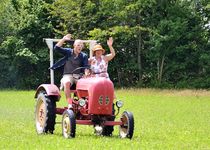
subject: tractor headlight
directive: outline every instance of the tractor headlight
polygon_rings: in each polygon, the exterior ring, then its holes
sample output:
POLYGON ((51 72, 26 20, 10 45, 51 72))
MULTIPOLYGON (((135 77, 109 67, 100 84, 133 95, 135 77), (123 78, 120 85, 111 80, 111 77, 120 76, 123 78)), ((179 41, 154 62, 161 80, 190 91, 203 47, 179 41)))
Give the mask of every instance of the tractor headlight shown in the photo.
POLYGON ((116 101, 116 105, 119 109, 120 108, 123 106, 123 102, 121 100, 117 100, 119 101, 116 101))
POLYGON ((81 107, 85 106, 86 102, 84 99, 79 99, 78 103, 80 107, 81 105, 81 107))

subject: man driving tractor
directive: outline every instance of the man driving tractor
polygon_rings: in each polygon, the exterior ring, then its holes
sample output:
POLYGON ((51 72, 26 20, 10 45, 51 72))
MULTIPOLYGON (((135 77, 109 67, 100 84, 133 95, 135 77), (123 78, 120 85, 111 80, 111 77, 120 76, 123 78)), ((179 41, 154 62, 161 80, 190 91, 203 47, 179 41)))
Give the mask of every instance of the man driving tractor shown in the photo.
POLYGON ((71 40, 71 34, 67 34, 55 45, 54 50, 64 55, 64 57, 62 58, 50 68, 54 70, 61 67, 64 67, 63 72, 63 76, 61 80, 61 86, 64 86, 64 91, 68 105, 69 103, 68 108, 72 109, 72 100, 70 97, 70 87, 77 82, 77 81, 80 77, 80 74, 84 72, 85 69, 81 69, 74 71, 76 68, 81 67, 88 67, 88 59, 87 55, 83 52, 82 51, 84 45, 82 41, 78 39, 76 40, 75 41, 73 45, 73 49, 69 48, 64 48, 62 47, 65 42, 71 40), (73 75, 72 73, 73 71, 73 75))

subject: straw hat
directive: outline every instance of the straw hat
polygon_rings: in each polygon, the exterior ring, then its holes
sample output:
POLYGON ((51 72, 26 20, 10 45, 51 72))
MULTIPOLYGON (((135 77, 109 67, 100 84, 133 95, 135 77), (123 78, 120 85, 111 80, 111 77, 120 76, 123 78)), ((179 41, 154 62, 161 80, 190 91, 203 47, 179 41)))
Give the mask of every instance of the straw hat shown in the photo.
POLYGON ((105 51, 101 45, 99 44, 98 44, 94 46, 92 50, 94 54, 95 51, 102 50, 103 53, 105 53, 105 51))

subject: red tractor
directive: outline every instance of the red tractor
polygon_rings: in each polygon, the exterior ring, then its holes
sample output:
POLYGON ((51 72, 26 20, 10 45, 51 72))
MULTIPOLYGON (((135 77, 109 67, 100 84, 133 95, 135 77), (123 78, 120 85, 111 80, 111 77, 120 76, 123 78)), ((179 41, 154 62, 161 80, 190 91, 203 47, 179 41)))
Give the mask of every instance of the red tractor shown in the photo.
POLYGON ((119 125, 119 134, 121 138, 132 138, 134 129, 134 118, 132 112, 124 111, 121 116, 119 121, 115 121, 115 117, 119 114, 119 111, 123 104, 123 102, 119 100, 114 103, 114 87, 112 81, 103 77, 88 77, 86 78, 82 78, 78 80, 77 84, 71 87, 71 97, 73 101, 73 109, 68 109, 67 107, 61 108, 57 108, 56 104, 60 99, 61 95, 58 87, 54 84, 43 84, 39 86, 36 92, 35 96, 36 100, 35 117, 36 130, 38 134, 48 133, 53 133, 55 128, 56 120, 56 115, 62 115, 62 133, 65 138, 74 138, 76 133, 76 125, 93 125, 97 135, 111 136, 115 125, 119 125), (115 112, 115 106, 118 109, 115 112))

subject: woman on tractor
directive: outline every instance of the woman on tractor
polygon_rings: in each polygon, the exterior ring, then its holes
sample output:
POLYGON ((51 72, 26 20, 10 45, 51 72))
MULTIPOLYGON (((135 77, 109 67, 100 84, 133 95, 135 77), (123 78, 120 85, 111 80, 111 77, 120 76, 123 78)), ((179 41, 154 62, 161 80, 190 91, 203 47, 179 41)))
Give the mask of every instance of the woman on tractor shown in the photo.
POLYGON ((113 47, 112 46, 113 42, 113 38, 111 36, 108 41, 107 39, 107 44, 110 50, 110 53, 105 55, 104 56, 105 51, 101 45, 99 44, 97 44, 93 47, 92 52, 93 50, 93 58, 92 56, 89 60, 89 63, 91 67, 92 75, 98 77, 104 77, 109 78, 109 75, 107 71, 108 69, 108 62, 112 60, 115 56, 115 51, 113 47))

